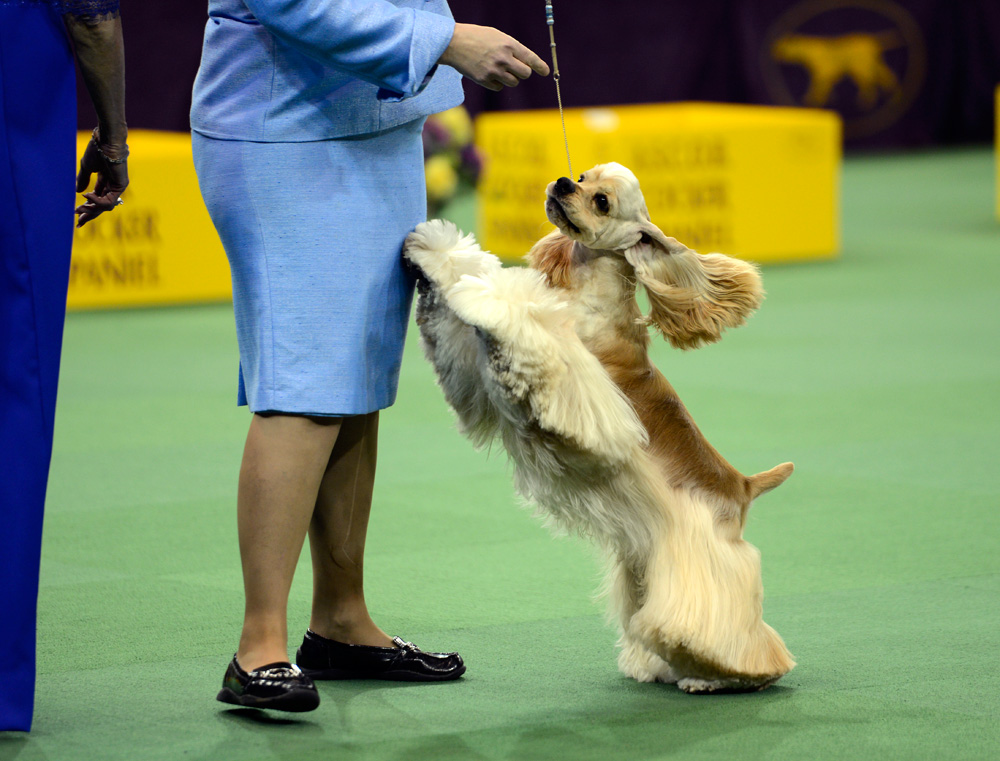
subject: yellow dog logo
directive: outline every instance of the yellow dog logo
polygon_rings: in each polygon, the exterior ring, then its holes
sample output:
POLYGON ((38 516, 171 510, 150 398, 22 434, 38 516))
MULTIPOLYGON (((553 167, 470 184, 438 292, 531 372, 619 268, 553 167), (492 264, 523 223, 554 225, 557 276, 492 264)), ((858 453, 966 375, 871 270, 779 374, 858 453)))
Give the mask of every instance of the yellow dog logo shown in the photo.
POLYGON ((833 87, 846 78, 853 82, 857 90, 857 104, 861 109, 870 111, 876 106, 882 94, 897 98, 900 93, 900 84, 896 75, 884 59, 885 51, 903 46, 902 37, 895 30, 879 34, 855 33, 834 37, 824 37, 795 34, 786 35, 777 40, 772 47, 772 57, 781 63, 799 65, 807 70, 809 77, 809 87, 802 100, 805 105, 819 107, 828 105, 833 87))
POLYGON ((927 65, 926 44, 923 31, 912 15, 897 0, 801 0, 792 4, 772 22, 761 43, 759 58, 763 80, 772 101, 776 104, 831 108, 839 112, 844 121, 845 136, 849 138, 873 135, 895 123, 913 104, 924 85, 927 65))

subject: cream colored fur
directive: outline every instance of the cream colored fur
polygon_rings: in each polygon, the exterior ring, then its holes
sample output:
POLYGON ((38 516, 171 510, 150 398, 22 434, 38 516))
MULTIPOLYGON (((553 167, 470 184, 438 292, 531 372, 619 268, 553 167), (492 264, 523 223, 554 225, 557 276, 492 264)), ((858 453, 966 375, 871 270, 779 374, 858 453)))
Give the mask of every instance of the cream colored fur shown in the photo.
POLYGON ((609 558, 608 592, 613 614, 621 628, 620 670, 637 680, 671 682, 692 693, 766 688, 795 665, 781 639, 762 619, 762 590, 759 552, 741 537, 748 507, 755 496, 781 483, 791 471, 790 463, 750 478, 737 473, 706 443, 679 449, 672 440, 701 436, 687 417, 665 422, 655 417, 656 405, 674 392, 664 379, 653 395, 623 378, 634 369, 640 379, 657 370, 644 366, 648 324, 654 324, 676 345, 690 348, 718 338, 723 329, 740 324, 764 295, 755 268, 720 255, 702 257, 662 234, 649 221, 637 182, 623 166, 605 165, 589 172, 597 190, 615 192, 607 213, 592 221, 563 197, 557 217, 571 239, 543 239, 532 253, 534 269, 506 268, 451 224, 437 220, 420 225, 408 239, 404 255, 420 270, 417 316, 426 353, 463 432, 479 447, 499 438, 513 462, 517 490, 558 526, 593 538, 609 558), (651 314, 643 317, 634 299, 637 280, 650 292, 651 314), (724 484, 703 479, 703 458, 711 471, 728 468, 724 484), (553 245, 565 247, 558 262, 551 260, 553 245))

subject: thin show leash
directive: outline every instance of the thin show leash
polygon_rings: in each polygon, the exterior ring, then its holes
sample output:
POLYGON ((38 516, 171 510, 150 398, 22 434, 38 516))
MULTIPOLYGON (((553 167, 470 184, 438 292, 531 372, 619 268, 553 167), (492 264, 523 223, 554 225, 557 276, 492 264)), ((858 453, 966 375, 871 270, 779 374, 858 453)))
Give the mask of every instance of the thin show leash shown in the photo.
POLYGON ((546 0, 546 21, 548 26, 550 41, 550 47, 553 66, 553 78, 556 88, 557 99, 565 146, 570 179, 574 178, 571 162, 563 107, 560 86, 560 77, 554 33, 554 25, 553 8, 551 0, 546 0))

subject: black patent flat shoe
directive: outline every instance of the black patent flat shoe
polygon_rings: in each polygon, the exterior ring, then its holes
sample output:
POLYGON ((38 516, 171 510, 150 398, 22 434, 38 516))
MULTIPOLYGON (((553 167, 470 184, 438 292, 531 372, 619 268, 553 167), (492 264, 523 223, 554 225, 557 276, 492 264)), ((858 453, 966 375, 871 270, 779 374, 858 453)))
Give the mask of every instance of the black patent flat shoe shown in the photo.
POLYGON ((225 674, 222 688, 217 696, 217 700, 239 706, 295 712, 313 711, 320 703, 319 694, 311 679, 297 667, 287 662, 272 663, 249 672, 243 671, 234 655, 225 674))
POLYGON ((394 647, 382 647, 346 644, 322 637, 311 630, 307 630, 302 645, 297 651, 296 662, 305 674, 316 680, 353 679, 374 679, 404 681, 443 681, 456 679, 464 673, 466 668, 460 655, 456 653, 433 653, 425 652, 398 637, 393 637, 394 647))

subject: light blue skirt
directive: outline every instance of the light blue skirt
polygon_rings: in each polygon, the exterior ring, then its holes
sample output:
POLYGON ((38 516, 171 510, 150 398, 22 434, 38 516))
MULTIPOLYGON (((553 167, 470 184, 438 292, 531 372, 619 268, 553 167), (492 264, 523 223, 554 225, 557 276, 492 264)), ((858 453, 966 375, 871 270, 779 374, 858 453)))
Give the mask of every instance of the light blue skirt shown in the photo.
POLYGON ((250 410, 336 416, 363 414, 390 406, 395 399, 414 282, 402 264, 401 249, 406 236, 426 215, 426 202, 421 135, 422 119, 385 132, 357 138, 295 143, 264 143, 220 140, 193 133, 194 158, 203 197, 230 261, 240 361, 238 404, 247 404, 250 410))

